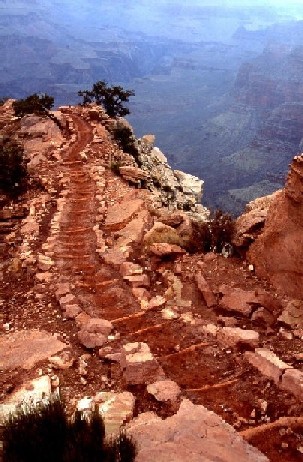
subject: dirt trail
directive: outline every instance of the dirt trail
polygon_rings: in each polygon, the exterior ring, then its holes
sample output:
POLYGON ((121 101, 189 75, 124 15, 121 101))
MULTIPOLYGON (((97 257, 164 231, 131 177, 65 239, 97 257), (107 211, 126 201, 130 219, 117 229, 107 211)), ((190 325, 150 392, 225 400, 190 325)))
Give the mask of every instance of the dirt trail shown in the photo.
MULTIPOLYGON (((92 140, 92 134, 91 127, 79 117, 74 116, 73 121, 79 138, 65 156, 64 163, 64 171, 69 179, 66 196, 66 206, 63 212, 63 219, 60 225, 60 232, 57 239, 56 250, 56 259, 61 282, 69 282, 75 286, 74 293, 78 298, 83 309, 89 316, 111 319, 124 313, 132 312, 136 303, 130 293, 125 296, 128 300, 124 303, 114 294, 120 291, 131 292, 123 281, 121 275, 111 267, 101 262, 96 252, 96 235, 94 229, 96 225, 96 212, 97 208, 96 197, 96 188, 87 166, 81 157, 81 153, 92 140)), ((104 130, 104 139, 108 136, 104 130)), ((104 197, 106 192, 104 187, 104 197)))
MULTIPOLYGON (((64 185, 59 197, 64 201, 58 232, 54 235, 55 286, 29 281, 27 274, 17 276, 14 281, 8 280, 4 285, 7 302, 7 323, 13 320, 16 330, 36 328, 58 333, 64 340, 69 342, 76 357, 87 355, 87 375, 82 378, 77 365, 60 373, 60 388, 68 403, 87 395, 92 396, 103 389, 118 391, 127 389, 137 396, 136 412, 153 410, 165 417, 177 409, 159 403, 147 393, 145 385, 125 385, 119 365, 101 360, 97 351, 86 350, 77 338, 78 327, 75 320, 65 320, 54 295, 56 285, 67 282, 82 311, 91 317, 112 320, 117 336, 108 344, 114 352, 119 352, 123 343, 145 341, 161 365, 167 377, 177 382, 181 388, 183 396, 214 411, 240 431, 260 425, 265 418, 261 411, 260 403, 267 406, 266 415, 270 422, 287 415, 299 416, 303 409, 293 396, 282 391, 243 360, 243 349, 221 345, 214 336, 205 334, 204 327, 207 322, 223 326, 219 311, 207 307, 196 285, 195 275, 204 255, 186 255, 175 262, 165 261, 154 264, 135 243, 127 261, 141 265, 149 281, 147 287, 150 297, 160 295, 167 299, 165 307, 177 312, 177 318, 164 319, 162 311, 163 306, 148 309, 134 295, 133 286, 123 278, 118 265, 107 264, 99 248, 112 249, 118 236, 104 227, 104 221, 110 209, 125 197, 144 197, 144 190, 136 191, 108 168, 108 160, 113 145, 104 127, 98 126, 98 153, 86 159, 86 151, 95 141, 94 125, 89 123, 79 115, 71 114, 76 138, 63 153, 62 170, 64 185), (103 174, 96 180, 92 173, 93 161, 103 165, 103 174), (174 282, 169 282, 166 276, 167 272, 175 277, 174 282), (100 214, 100 196, 104 211, 100 214), (175 294, 171 294, 173 284, 175 294), (100 231, 98 240, 96 231, 100 231), (167 295, 170 290, 171 300, 167 295)), ((273 291, 265 282, 259 280, 245 268, 239 260, 213 256, 203 267, 203 273, 211 287, 218 289, 220 285, 254 290, 258 288, 273 291)), ((260 335, 260 346, 271 348, 285 360, 300 350, 300 342, 281 338, 278 331, 235 315, 236 326, 257 330, 260 335)), ((261 450, 267 450, 274 462, 296 461, 298 454, 292 446, 281 448, 281 435, 274 433, 265 441, 256 443, 261 450)), ((7 384, 24 380, 25 376, 10 371, 3 380, 7 384)), ((43 239, 37 243, 37 253, 52 231, 45 225, 43 239)), ((287 435, 287 442, 296 437, 287 435)))

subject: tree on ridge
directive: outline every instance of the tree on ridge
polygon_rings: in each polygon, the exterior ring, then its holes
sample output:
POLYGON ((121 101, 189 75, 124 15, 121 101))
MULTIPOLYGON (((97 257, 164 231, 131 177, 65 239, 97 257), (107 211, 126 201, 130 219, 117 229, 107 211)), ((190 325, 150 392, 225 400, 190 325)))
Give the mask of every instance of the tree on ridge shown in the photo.
POLYGON ((83 90, 78 92, 79 96, 83 97, 83 105, 89 104, 94 102, 98 105, 102 106, 110 117, 122 117, 130 113, 129 109, 123 105, 128 102, 130 97, 135 95, 134 91, 130 90, 126 90, 119 86, 110 86, 104 81, 97 81, 93 86, 91 90, 83 90))

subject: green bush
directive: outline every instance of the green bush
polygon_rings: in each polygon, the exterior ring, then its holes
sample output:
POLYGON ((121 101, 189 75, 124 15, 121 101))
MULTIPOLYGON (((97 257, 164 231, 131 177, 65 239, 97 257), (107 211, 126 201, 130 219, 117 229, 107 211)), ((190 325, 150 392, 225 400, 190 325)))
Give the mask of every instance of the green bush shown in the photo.
POLYGON ((0 141, 0 189, 7 194, 17 194, 25 190, 27 186, 28 173, 27 172, 26 164, 23 147, 13 140, 9 138, 3 138, 0 141))
POLYGON ((121 126, 113 130, 113 135, 115 140, 122 151, 126 153, 130 154, 136 159, 138 159, 138 149, 135 142, 136 140, 131 129, 129 127, 125 126, 121 126))
POLYGON ((28 114, 47 115, 54 105, 54 98, 46 94, 38 94, 34 94, 29 96, 24 99, 17 100, 13 102, 13 107, 16 117, 22 117, 28 114))
POLYGON ((123 433, 116 439, 111 441, 105 441, 105 429, 103 420, 98 411, 94 411, 90 419, 83 419, 78 411, 73 421, 68 420, 64 406, 61 401, 57 400, 46 404, 41 404, 37 406, 32 406, 27 409, 19 411, 15 416, 11 416, 5 424, 3 434, 3 462, 124 462, 133 462, 136 454, 134 442, 123 433))
POLYGON ((0 97, 0 106, 3 106, 8 99, 8 97, 0 97))
POLYGON ((208 252, 212 251, 220 254, 226 247, 230 249, 232 248, 232 240, 234 232, 234 221, 231 215, 224 213, 219 209, 211 214, 209 221, 201 223, 195 222, 193 224, 193 239, 191 247, 193 251, 199 251, 208 252))

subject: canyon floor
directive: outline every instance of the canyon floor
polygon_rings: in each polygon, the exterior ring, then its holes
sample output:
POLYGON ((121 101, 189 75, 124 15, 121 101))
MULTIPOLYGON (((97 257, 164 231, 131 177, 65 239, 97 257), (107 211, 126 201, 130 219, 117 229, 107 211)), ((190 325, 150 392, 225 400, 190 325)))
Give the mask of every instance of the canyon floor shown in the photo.
POLYGON ((54 386, 59 386, 61 396, 71 412, 81 398, 104 392, 130 392, 135 398, 133 416, 151 410, 164 419, 175 414, 184 398, 215 412, 273 462, 300 461, 303 453, 302 392, 297 386, 281 387, 281 376, 274 381, 265 366, 254 367, 256 348, 271 351, 292 369, 303 372, 302 332, 291 328, 278 320, 284 307, 292 301, 278 292, 265 280, 259 279, 247 262, 239 257, 226 257, 212 253, 187 253, 168 244, 157 249, 153 240, 155 223, 161 223, 178 230, 178 214, 152 210, 152 198, 147 190, 134 188, 110 168, 111 157, 117 148, 103 125, 92 120, 78 108, 65 111, 73 134, 52 145, 50 137, 45 136, 44 141, 48 147, 48 156, 40 166, 45 188, 30 191, 26 197, 4 208, 1 223, 1 281, 3 330, 0 337, 1 403, 9 403, 17 389, 28 381, 45 375, 49 376, 54 386), (128 374, 122 366, 121 353, 127 344, 148 345, 155 365, 155 377, 142 366, 128 374), (181 388, 175 397, 162 401, 150 392, 139 376, 146 374, 147 382, 152 383, 164 377, 176 383, 181 388), (59 366, 51 357, 61 355, 64 351, 66 361, 59 366), (59 342, 58 351, 52 346, 54 339, 59 342), (243 331, 249 331, 248 337, 243 338, 243 331), (37 331, 42 334, 37 342, 37 331))

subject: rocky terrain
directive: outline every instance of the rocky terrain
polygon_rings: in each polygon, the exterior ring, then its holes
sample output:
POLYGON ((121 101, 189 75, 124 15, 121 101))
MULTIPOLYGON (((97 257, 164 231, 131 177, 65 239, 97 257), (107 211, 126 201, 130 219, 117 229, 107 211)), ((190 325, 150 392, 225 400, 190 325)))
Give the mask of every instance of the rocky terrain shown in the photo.
POLYGON ((62 134, 54 121, 33 116, 15 119, 9 101, 0 108, 1 134, 14 133, 24 146, 31 175, 36 181, 26 194, 13 203, 1 197, 1 304, 2 330, 0 335, 1 414, 5 416, 22 400, 38 400, 56 392, 64 399, 71 414, 77 408, 87 413, 96 402, 105 419, 107 435, 115 434, 123 423, 138 445, 137 461, 169 460, 180 461, 220 460, 229 461, 300 461, 303 451, 302 423, 303 371, 302 342, 303 332, 301 259, 302 157, 294 158, 285 190, 249 204, 246 213, 238 219, 234 243, 242 257, 190 252, 194 221, 208 220, 208 211, 200 203, 204 182, 169 168, 165 156, 154 145, 151 134, 135 141, 136 157, 122 151, 113 136, 120 125, 128 126, 123 120, 113 121, 97 107, 62 107, 55 114, 69 130, 69 134, 62 134))

